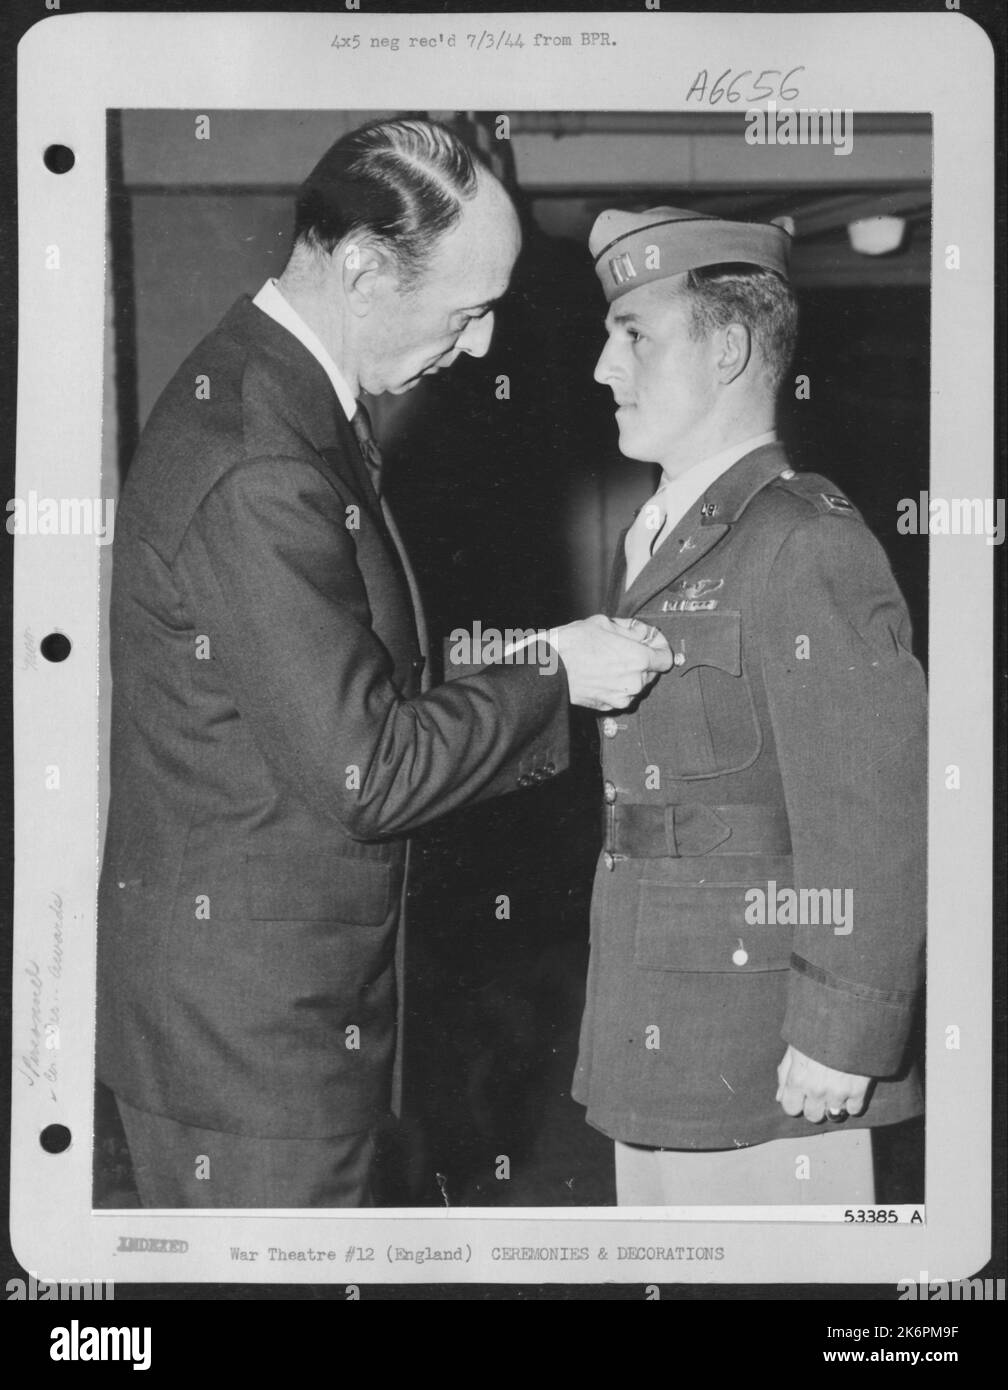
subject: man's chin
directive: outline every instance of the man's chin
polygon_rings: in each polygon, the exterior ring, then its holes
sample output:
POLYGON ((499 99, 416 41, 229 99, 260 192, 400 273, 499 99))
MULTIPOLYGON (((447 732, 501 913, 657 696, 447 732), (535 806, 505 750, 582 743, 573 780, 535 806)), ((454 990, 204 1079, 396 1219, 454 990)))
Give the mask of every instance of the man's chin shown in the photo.
POLYGON ((443 368, 431 366, 416 374, 397 386, 388 388, 392 394, 403 394, 412 390, 423 382, 437 375, 443 368))
POLYGON ((636 441, 632 431, 621 426, 619 430, 618 447, 623 456, 635 461, 646 462, 654 461, 645 445, 636 441))

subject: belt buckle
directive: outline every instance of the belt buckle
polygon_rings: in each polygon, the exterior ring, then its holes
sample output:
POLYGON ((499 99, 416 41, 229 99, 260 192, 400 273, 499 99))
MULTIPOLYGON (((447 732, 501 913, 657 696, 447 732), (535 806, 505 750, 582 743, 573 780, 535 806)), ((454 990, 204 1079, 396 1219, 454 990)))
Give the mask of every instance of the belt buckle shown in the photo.
POLYGON ((603 865, 610 873, 614 870, 616 863, 626 860, 629 856, 616 851, 616 802, 603 803, 603 842, 604 846, 603 859, 603 865))

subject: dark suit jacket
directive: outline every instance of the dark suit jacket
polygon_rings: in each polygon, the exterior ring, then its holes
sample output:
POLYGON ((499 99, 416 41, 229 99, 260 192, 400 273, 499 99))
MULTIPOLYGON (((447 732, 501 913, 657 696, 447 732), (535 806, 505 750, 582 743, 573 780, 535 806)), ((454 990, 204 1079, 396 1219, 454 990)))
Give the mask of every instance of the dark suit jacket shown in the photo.
POLYGON ((406 578, 350 427, 323 369, 293 336, 243 297, 184 363, 152 411, 117 511, 111 617, 113 687, 110 809, 99 903, 98 1076, 131 1105, 203 1127, 263 1136, 319 1137, 361 1130, 387 1111, 396 1029, 395 953, 406 833, 456 806, 552 775, 567 757, 567 690, 562 668, 550 679, 531 666, 495 668, 420 695, 421 659, 406 578), (197 395, 197 377, 209 382, 209 400, 197 395))
POLYGON ((926 714, 923 672, 911 653, 910 619, 884 553, 854 507, 825 477, 791 472, 784 450, 774 444, 754 451, 723 474, 687 514, 627 591, 621 542, 607 612, 638 616, 664 631, 677 661, 632 712, 601 720, 602 763, 607 786, 607 840, 596 876, 592 918, 592 954, 574 1095, 597 1128, 622 1141, 678 1148, 727 1148, 821 1130, 785 1115, 775 1100, 777 1066, 788 1042, 830 1067, 880 1078, 861 1125, 900 1121, 920 1111, 919 1079, 904 1057, 920 979, 925 920, 926 714), (851 892, 829 902, 807 895, 800 924, 779 894, 787 889, 851 892))

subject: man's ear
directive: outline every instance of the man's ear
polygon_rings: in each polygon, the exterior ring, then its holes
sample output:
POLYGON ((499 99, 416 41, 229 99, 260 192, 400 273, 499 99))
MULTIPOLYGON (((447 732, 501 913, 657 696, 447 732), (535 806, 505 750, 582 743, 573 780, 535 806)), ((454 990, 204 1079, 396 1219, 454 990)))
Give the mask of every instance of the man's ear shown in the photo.
POLYGON ((382 277, 391 273, 389 257, 371 242, 364 241, 358 242, 348 241, 335 248, 331 254, 334 269, 340 276, 344 295, 351 312, 361 318, 370 312, 382 277))
POLYGON ((750 361, 753 348, 750 330, 744 324, 733 322, 723 327, 716 335, 717 346, 715 360, 715 366, 720 384, 728 385, 739 377, 746 369, 750 361))

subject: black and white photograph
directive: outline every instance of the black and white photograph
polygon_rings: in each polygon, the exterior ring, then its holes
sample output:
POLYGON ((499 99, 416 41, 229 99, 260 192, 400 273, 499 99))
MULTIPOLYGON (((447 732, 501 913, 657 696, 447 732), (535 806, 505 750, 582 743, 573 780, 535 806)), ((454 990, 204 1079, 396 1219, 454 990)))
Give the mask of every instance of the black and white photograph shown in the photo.
POLYGON ((920 1016, 925 919, 927 549, 898 534, 899 500, 927 491, 931 120, 836 110, 764 120, 642 112, 110 113, 107 454, 121 479, 110 545, 111 752, 98 936, 96 1202, 157 1207, 861 1205, 923 1200, 920 1016), (777 142, 758 182, 752 171, 755 140, 777 142), (787 132, 810 158, 795 172, 787 132))
MULTIPOLYGON (((854 13, 663 12, 660 0, 613 11, 374 11, 362 0, 330 12, 58 14, 30 26, 17 47, 17 463, 6 511, 13 571, 13 890, 10 1234, 19 1300, 139 1297, 329 1297, 517 1297, 818 1298, 829 1287, 905 1302, 1003 1299, 991 1230, 1005 1169, 993 1109, 1002 1088, 995 900, 1000 791, 996 582, 1005 538, 1004 487, 995 448, 994 47, 961 8, 854 13)), ((76 1323, 53 1341, 52 1360, 159 1360, 148 1345, 112 1358, 76 1323)), ((829 1352, 854 1333, 840 1324, 814 1334, 829 1352)), ((876 1360, 909 1350, 875 1327, 876 1360)))

